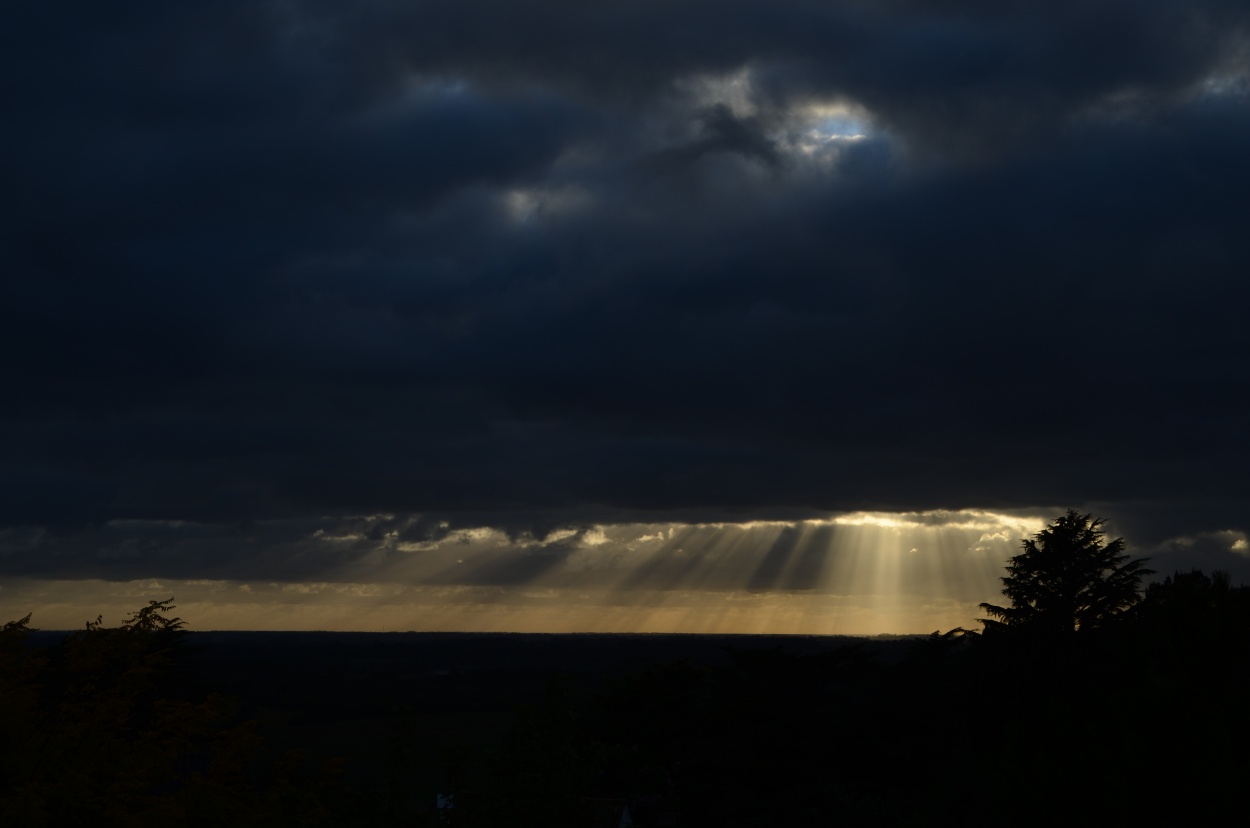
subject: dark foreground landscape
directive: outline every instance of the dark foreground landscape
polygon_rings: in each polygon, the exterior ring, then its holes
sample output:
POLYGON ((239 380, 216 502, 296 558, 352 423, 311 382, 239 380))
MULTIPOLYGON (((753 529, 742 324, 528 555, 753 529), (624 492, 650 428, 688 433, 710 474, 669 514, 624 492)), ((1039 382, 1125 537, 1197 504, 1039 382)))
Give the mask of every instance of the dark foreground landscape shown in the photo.
POLYGON ((1057 637, 1035 631, 937 634, 912 639, 643 635, 547 635, 275 633, 182 633, 167 602, 152 604, 118 629, 95 626, 78 633, 29 632, 21 621, 8 624, 3 635, 3 814, 3 825, 137 825, 169 820, 185 825, 750 826, 1099 823, 1124 824, 1159 816, 1193 823, 1234 817, 1245 809, 1250 661, 1250 590, 1197 572, 1170 577, 1116 623, 1057 637))

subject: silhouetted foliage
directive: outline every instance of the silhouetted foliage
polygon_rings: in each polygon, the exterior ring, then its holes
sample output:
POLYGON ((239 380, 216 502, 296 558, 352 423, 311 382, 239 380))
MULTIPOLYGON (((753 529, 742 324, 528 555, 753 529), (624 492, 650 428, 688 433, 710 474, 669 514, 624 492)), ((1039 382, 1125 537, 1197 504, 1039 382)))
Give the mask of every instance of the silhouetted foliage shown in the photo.
POLYGON ((926 638, 914 640, 908 650, 908 660, 913 663, 922 662, 933 662, 946 657, 953 653, 966 650, 979 635, 976 631, 958 627, 944 633, 936 630, 926 638))
MULTIPOLYGON (((667 656, 624 668, 606 656, 587 669, 585 654, 619 652, 620 642, 592 636, 489 644, 473 636, 442 646, 447 662, 477 665, 461 674, 431 669, 428 639, 344 639, 330 648, 320 636, 292 648, 293 636, 240 634, 248 644, 208 644, 194 657, 200 677, 229 674, 243 702, 291 723, 265 732, 183 674, 186 636, 170 602, 153 602, 113 629, 98 620, 48 646, 30 646, 29 616, 0 627, 0 825, 280 825, 617 826, 626 806, 636 828, 719 826, 938 825, 960 822, 1214 823, 1228 820, 1249 767, 1250 715, 1243 702, 1250 687, 1250 588, 1233 586, 1225 573, 1177 573, 1085 624, 1075 617, 1041 648, 1027 635, 983 636, 964 630, 886 643, 868 642, 795 655, 783 646, 732 645, 701 659, 675 658, 693 645, 663 637, 629 646, 667 656), (346 754, 367 769, 354 784, 310 775, 298 753, 285 751, 307 736, 323 758, 346 754), (499 652, 531 652, 578 666, 549 682, 551 668, 498 660, 499 652), (1189 793, 1181 798, 1150 796, 1142 780, 1157 779, 1189 793), (387 722, 383 699, 403 700, 406 715, 387 722), (430 760, 440 739, 450 747, 442 775, 430 760), (455 794, 456 809, 438 812, 434 792, 455 794)), ((1119 543, 1092 543, 1116 568, 1127 566, 1119 543)))
POLYGON ((315 782, 304 774, 295 755, 269 757, 254 723, 238 721, 232 704, 222 696, 204 692, 178 668, 177 659, 184 634, 182 620, 168 614, 174 607, 172 600, 152 601, 115 628, 105 627, 100 617, 48 647, 30 646, 29 615, 0 629, 0 824, 35 826, 177 824, 186 826, 332 824, 315 782))
POLYGON ((1122 537, 1104 543, 1103 520, 1070 510, 1045 529, 1022 542, 1023 551, 1009 560, 1007 575, 1002 578, 1004 593, 1011 603, 1006 607, 985 603, 979 606, 991 617, 982 620, 987 633, 1000 631, 1004 627, 1020 628, 1045 635, 1063 634, 1098 628, 1121 616, 1141 600, 1141 578, 1154 572, 1145 568, 1146 559, 1129 560, 1122 537))
POLYGON ((1167 669, 1192 679, 1200 676, 1221 682, 1233 671, 1247 672, 1250 668, 1250 587, 1232 587, 1230 573, 1215 571, 1209 576, 1197 569, 1187 573, 1177 572, 1148 587, 1143 603, 1138 609, 1142 630, 1157 661, 1166 659, 1167 669))
POLYGON ((1165 613, 1177 621, 1216 623, 1229 620, 1250 593, 1245 587, 1232 587, 1230 573, 1216 570, 1209 576, 1197 569, 1186 573, 1178 571, 1159 582, 1151 584, 1146 590, 1145 603, 1151 611, 1165 613))

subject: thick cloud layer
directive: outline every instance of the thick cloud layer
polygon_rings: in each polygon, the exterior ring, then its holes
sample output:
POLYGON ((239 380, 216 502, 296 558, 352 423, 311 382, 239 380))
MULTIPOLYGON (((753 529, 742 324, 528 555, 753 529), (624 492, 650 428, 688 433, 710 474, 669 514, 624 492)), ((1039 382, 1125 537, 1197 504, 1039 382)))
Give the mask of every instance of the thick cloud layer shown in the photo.
POLYGON ((1097 505, 1144 546, 1250 528, 1250 372, 1243 316, 1250 305, 1250 177, 1245 4, 1228 2, 866 3, 853 2, 365 3, 29 4, 6 11, 0 42, 5 108, 0 171, 7 216, 0 245, 0 359, 6 379, 0 470, 1 569, 13 573, 135 577, 133 559, 99 554, 131 527, 133 548, 174 549, 148 537, 155 520, 213 525, 240 543, 182 544, 168 570, 225 577, 276 561, 271 527, 389 512, 418 527, 493 525, 515 535, 622 521, 794 517, 851 509, 905 510, 1097 505))

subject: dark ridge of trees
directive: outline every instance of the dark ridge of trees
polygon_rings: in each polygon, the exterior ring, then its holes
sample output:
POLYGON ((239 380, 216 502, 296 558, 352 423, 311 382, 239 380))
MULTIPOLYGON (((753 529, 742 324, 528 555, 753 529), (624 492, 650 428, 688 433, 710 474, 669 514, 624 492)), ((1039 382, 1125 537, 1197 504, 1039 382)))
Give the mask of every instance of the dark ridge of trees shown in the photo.
POLYGON ((0 826, 129 826, 167 824, 191 826, 252 825, 333 825, 327 793, 333 786, 333 767, 311 775, 295 755, 269 756, 255 722, 241 721, 231 701, 202 687, 179 667, 186 639, 183 621, 168 614, 174 607, 172 600, 150 602, 115 628, 105 627, 99 617, 47 649, 30 646, 30 616, 5 624, 0 633, 0 826))
MULTIPOLYGON (((664 803, 660 810, 637 811, 635 825, 736 826, 1063 824, 1202 823, 1246 817, 1239 779, 1249 772, 1250 588, 1231 586, 1227 573, 1177 573, 1141 591, 1147 561, 1128 557, 1123 540, 1105 540, 1100 519, 1070 511, 1023 545, 1004 578, 1005 606, 987 605, 983 631, 958 629, 915 640, 902 664, 883 665, 859 648, 798 657, 776 650, 737 653, 724 668, 668 663, 606 683, 597 695, 532 710, 513 736, 561 742, 549 755, 578 758, 553 767, 547 781, 564 794, 562 810, 537 804, 513 815, 515 825, 593 825, 577 804, 610 798, 664 803)), ((519 801, 510 785, 533 774, 537 754, 502 742, 478 768, 456 825, 493 826, 519 801)))
MULTIPOLYGON (((881 659, 868 642, 796 655, 782 647, 727 650, 720 661, 671 658, 617 670, 604 666, 580 673, 527 670, 522 664, 404 684, 384 698, 404 699, 382 738, 365 737, 325 770, 275 743, 275 728, 241 714, 248 701, 230 702, 183 668, 189 647, 171 602, 153 602, 112 630, 96 621, 50 648, 29 647, 29 617, 6 624, 0 636, 0 825, 128 825, 164 820, 174 824, 436 826, 619 826, 626 808, 636 828, 712 826, 1174 824, 1245 821, 1242 787, 1250 767, 1250 588, 1232 585, 1227 573, 1177 572, 1140 590, 1145 561, 1129 559, 1122 541, 1107 541, 1094 518, 1070 512, 1024 544, 1003 582, 1008 603, 978 631, 958 629, 914 639, 902 660, 881 659), (366 787, 334 768, 371 767, 366 787), (455 809, 436 809, 435 792, 454 797, 455 809)), ((286 703, 317 732, 385 695, 351 679, 346 650, 329 660, 303 692, 319 698, 319 716, 293 694, 286 703)), ((385 672, 369 677, 380 689, 385 672)))

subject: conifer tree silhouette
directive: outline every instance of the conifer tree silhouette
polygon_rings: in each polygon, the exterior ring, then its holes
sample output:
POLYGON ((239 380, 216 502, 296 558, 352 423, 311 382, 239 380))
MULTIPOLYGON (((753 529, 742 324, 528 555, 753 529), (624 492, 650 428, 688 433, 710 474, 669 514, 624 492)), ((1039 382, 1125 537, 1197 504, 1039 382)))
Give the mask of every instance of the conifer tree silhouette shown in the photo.
POLYGON ((1145 568, 1146 559, 1129 560, 1122 537, 1106 542, 1101 527, 1105 521, 1070 509, 1053 523, 1022 543, 1022 552, 1009 560, 1007 575, 1002 578, 1004 593, 1011 603, 1007 607, 984 603, 979 607, 991 617, 982 620, 987 633, 999 631, 1004 627, 1025 628, 1038 633, 1060 635, 1099 627, 1120 616, 1141 600, 1141 578, 1154 572, 1145 568))

